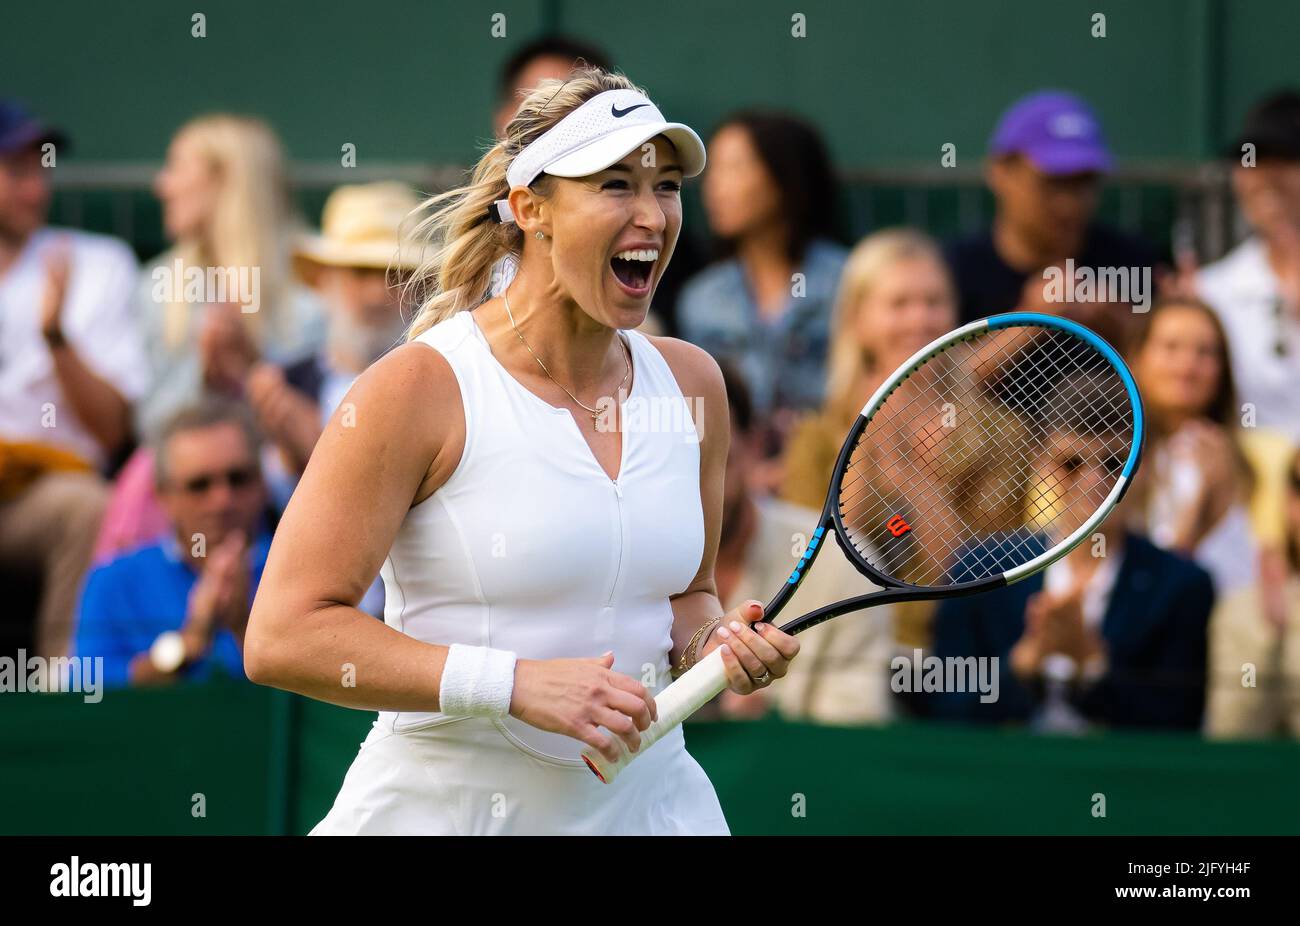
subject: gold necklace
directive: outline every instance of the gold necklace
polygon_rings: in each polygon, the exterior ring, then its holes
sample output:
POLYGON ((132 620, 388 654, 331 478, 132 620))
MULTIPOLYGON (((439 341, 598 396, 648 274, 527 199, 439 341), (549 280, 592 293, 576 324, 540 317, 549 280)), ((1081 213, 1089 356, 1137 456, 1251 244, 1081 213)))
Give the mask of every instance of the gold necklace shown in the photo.
MULTIPOLYGON (((593 422, 593 430, 598 430, 598 422, 605 410, 592 408, 581 401, 552 375, 546 365, 527 343, 515 322, 508 299, 508 294, 503 291, 502 296, 510 323, 521 343, 537 362, 545 374, 571 398, 577 404, 587 411, 593 422)), ((620 343, 623 348, 626 371, 617 391, 621 392, 631 374, 630 359, 627 346, 620 335, 620 343)))

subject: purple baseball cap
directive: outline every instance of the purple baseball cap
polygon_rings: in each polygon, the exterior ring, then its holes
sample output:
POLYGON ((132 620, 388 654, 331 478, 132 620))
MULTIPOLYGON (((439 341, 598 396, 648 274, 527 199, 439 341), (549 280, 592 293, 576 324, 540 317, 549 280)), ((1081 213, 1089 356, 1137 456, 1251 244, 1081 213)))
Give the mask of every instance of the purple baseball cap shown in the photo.
POLYGON ((1108 171, 1112 163, 1099 120, 1090 106, 1078 96, 1064 91, 1046 90, 1027 95, 1014 103, 1001 117, 990 142, 989 150, 992 155, 1022 154, 1047 175, 1061 175, 1108 171))
POLYGON ((31 146, 51 142, 62 148, 66 146, 67 138, 62 131, 46 124, 27 111, 21 104, 13 100, 0 100, 0 154, 9 154, 31 146))

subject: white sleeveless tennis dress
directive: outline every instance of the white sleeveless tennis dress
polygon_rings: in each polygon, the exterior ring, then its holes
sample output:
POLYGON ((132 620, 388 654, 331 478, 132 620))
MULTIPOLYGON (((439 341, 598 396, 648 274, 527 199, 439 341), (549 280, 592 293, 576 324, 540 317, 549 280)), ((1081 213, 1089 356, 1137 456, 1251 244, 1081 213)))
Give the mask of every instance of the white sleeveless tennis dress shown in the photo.
MULTIPOLYGON (((698 436, 675 378, 659 351, 637 332, 626 332, 633 356, 632 390, 624 404, 622 458, 617 481, 603 472, 569 411, 553 407, 520 384, 495 359, 471 312, 462 311, 417 338, 442 353, 457 377, 465 411, 466 441, 461 461, 443 487, 408 512, 382 568, 386 624, 422 641, 487 646, 516 652, 519 658, 597 657, 612 650, 615 669, 659 690, 669 682, 672 612, 668 597, 687 588, 699 569, 704 543, 698 436)), ((380 712, 331 809, 311 834, 729 834, 714 788, 686 749, 680 727, 640 756, 611 785, 602 784, 579 758, 584 745, 570 737, 538 730, 515 719, 449 718, 439 713, 380 712)))

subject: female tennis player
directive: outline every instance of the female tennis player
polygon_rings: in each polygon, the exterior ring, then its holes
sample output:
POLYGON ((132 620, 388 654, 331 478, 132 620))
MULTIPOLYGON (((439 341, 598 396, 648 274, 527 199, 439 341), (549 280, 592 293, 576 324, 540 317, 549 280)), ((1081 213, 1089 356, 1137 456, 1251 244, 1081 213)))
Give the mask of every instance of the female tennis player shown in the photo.
POLYGON ((251 680, 380 714, 317 834, 408 833, 727 834, 728 829, 714 790, 675 729, 610 785, 600 784, 579 758, 588 745, 615 760, 655 718, 654 693, 711 650, 722 649, 731 690, 747 694, 784 675, 798 642, 760 620, 763 605, 753 600, 723 617, 714 585, 729 418, 722 375, 709 355, 687 343, 637 333, 681 230, 680 183, 705 167, 704 145, 690 127, 666 121, 645 94, 622 76, 582 68, 565 81, 548 80, 524 99, 503 140, 484 155, 466 186, 430 200, 435 210, 419 230, 433 252, 412 283, 425 295, 408 340, 361 375, 325 430, 276 534, 249 623, 244 661, 251 680), (355 607, 378 572, 387 593, 384 624, 355 607), (487 297, 495 267, 509 257, 518 269, 501 296, 487 297), (674 430, 663 414, 631 420, 633 406, 689 408, 674 430))

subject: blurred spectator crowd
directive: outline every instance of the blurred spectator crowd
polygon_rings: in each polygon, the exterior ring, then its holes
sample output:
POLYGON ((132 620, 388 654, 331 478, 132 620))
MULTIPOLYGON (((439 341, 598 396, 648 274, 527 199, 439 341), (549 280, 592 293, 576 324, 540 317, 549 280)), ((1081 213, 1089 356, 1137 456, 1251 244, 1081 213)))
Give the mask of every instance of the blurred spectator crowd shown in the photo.
MULTIPOLYGON (((943 243, 914 228, 883 228, 854 243, 839 237, 836 175, 817 129, 791 113, 738 111, 713 128, 700 190, 712 251, 685 233, 655 297, 647 330, 696 342, 723 363, 733 422, 716 584, 725 608, 780 586, 814 523, 844 434, 876 387, 918 348, 964 322, 1015 308, 1064 315, 1094 328, 1124 355, 1139 382, 1148 420, 1146 457, 1133 490, 1104 526, 1105 557, 1084 548, 1039 576, 979 597, 883 607, 809 630, 790 675, 758 696, 721 696, 714 714, 740 719, 770 712, 819 723, 864 724, 914 716, 1070 732, 1106 727, 1175 728, 1221 736, 1300 736, 1300 92, 1279 91, 1256 103, 1225 156, 1248 237, 1206 266, 1097 221, 1099 196, 1113 163, 1100 119, 1084 99, 1047 89, 1014 101, 991 131, 984 176, 997 206, 989 228, 943 243), (986 702, 975 692, 899 690, 899 658, 998 657, 999 698, 986 702), (1126 292, 1052 293, 1047 269, 1132 269, 1126 292)), ((22 645, 38 656, 103 656, 106 684, 144 687, 225 674, 240 679, 243 629, 275 526, 324 426, 360 372, 403 338, 402 278, 414 268, 398 245, 422 199, 399 182, 341 186, 330 195, 315 234, 296 215, 279 140, 262 120, 230 114, 199 115, 176 131, 154 184, 171 248, 142 267, 122 240, 47 224, 51 193, 47 156, 67 139, 16 101, 0 101, 0 593, 6 596, 6 650, 22 645)), ((611 66, 599 49, 556 36, 523 47, 502 70, 496 128, 510 119, 519 90, 567 73, 576 61, 611 66)), ((864 592, 864 580, 840 556, 820 556, 788 615, 864 592)), ((361 608, 383 618, 383 585, 376 580, 361 608)))

